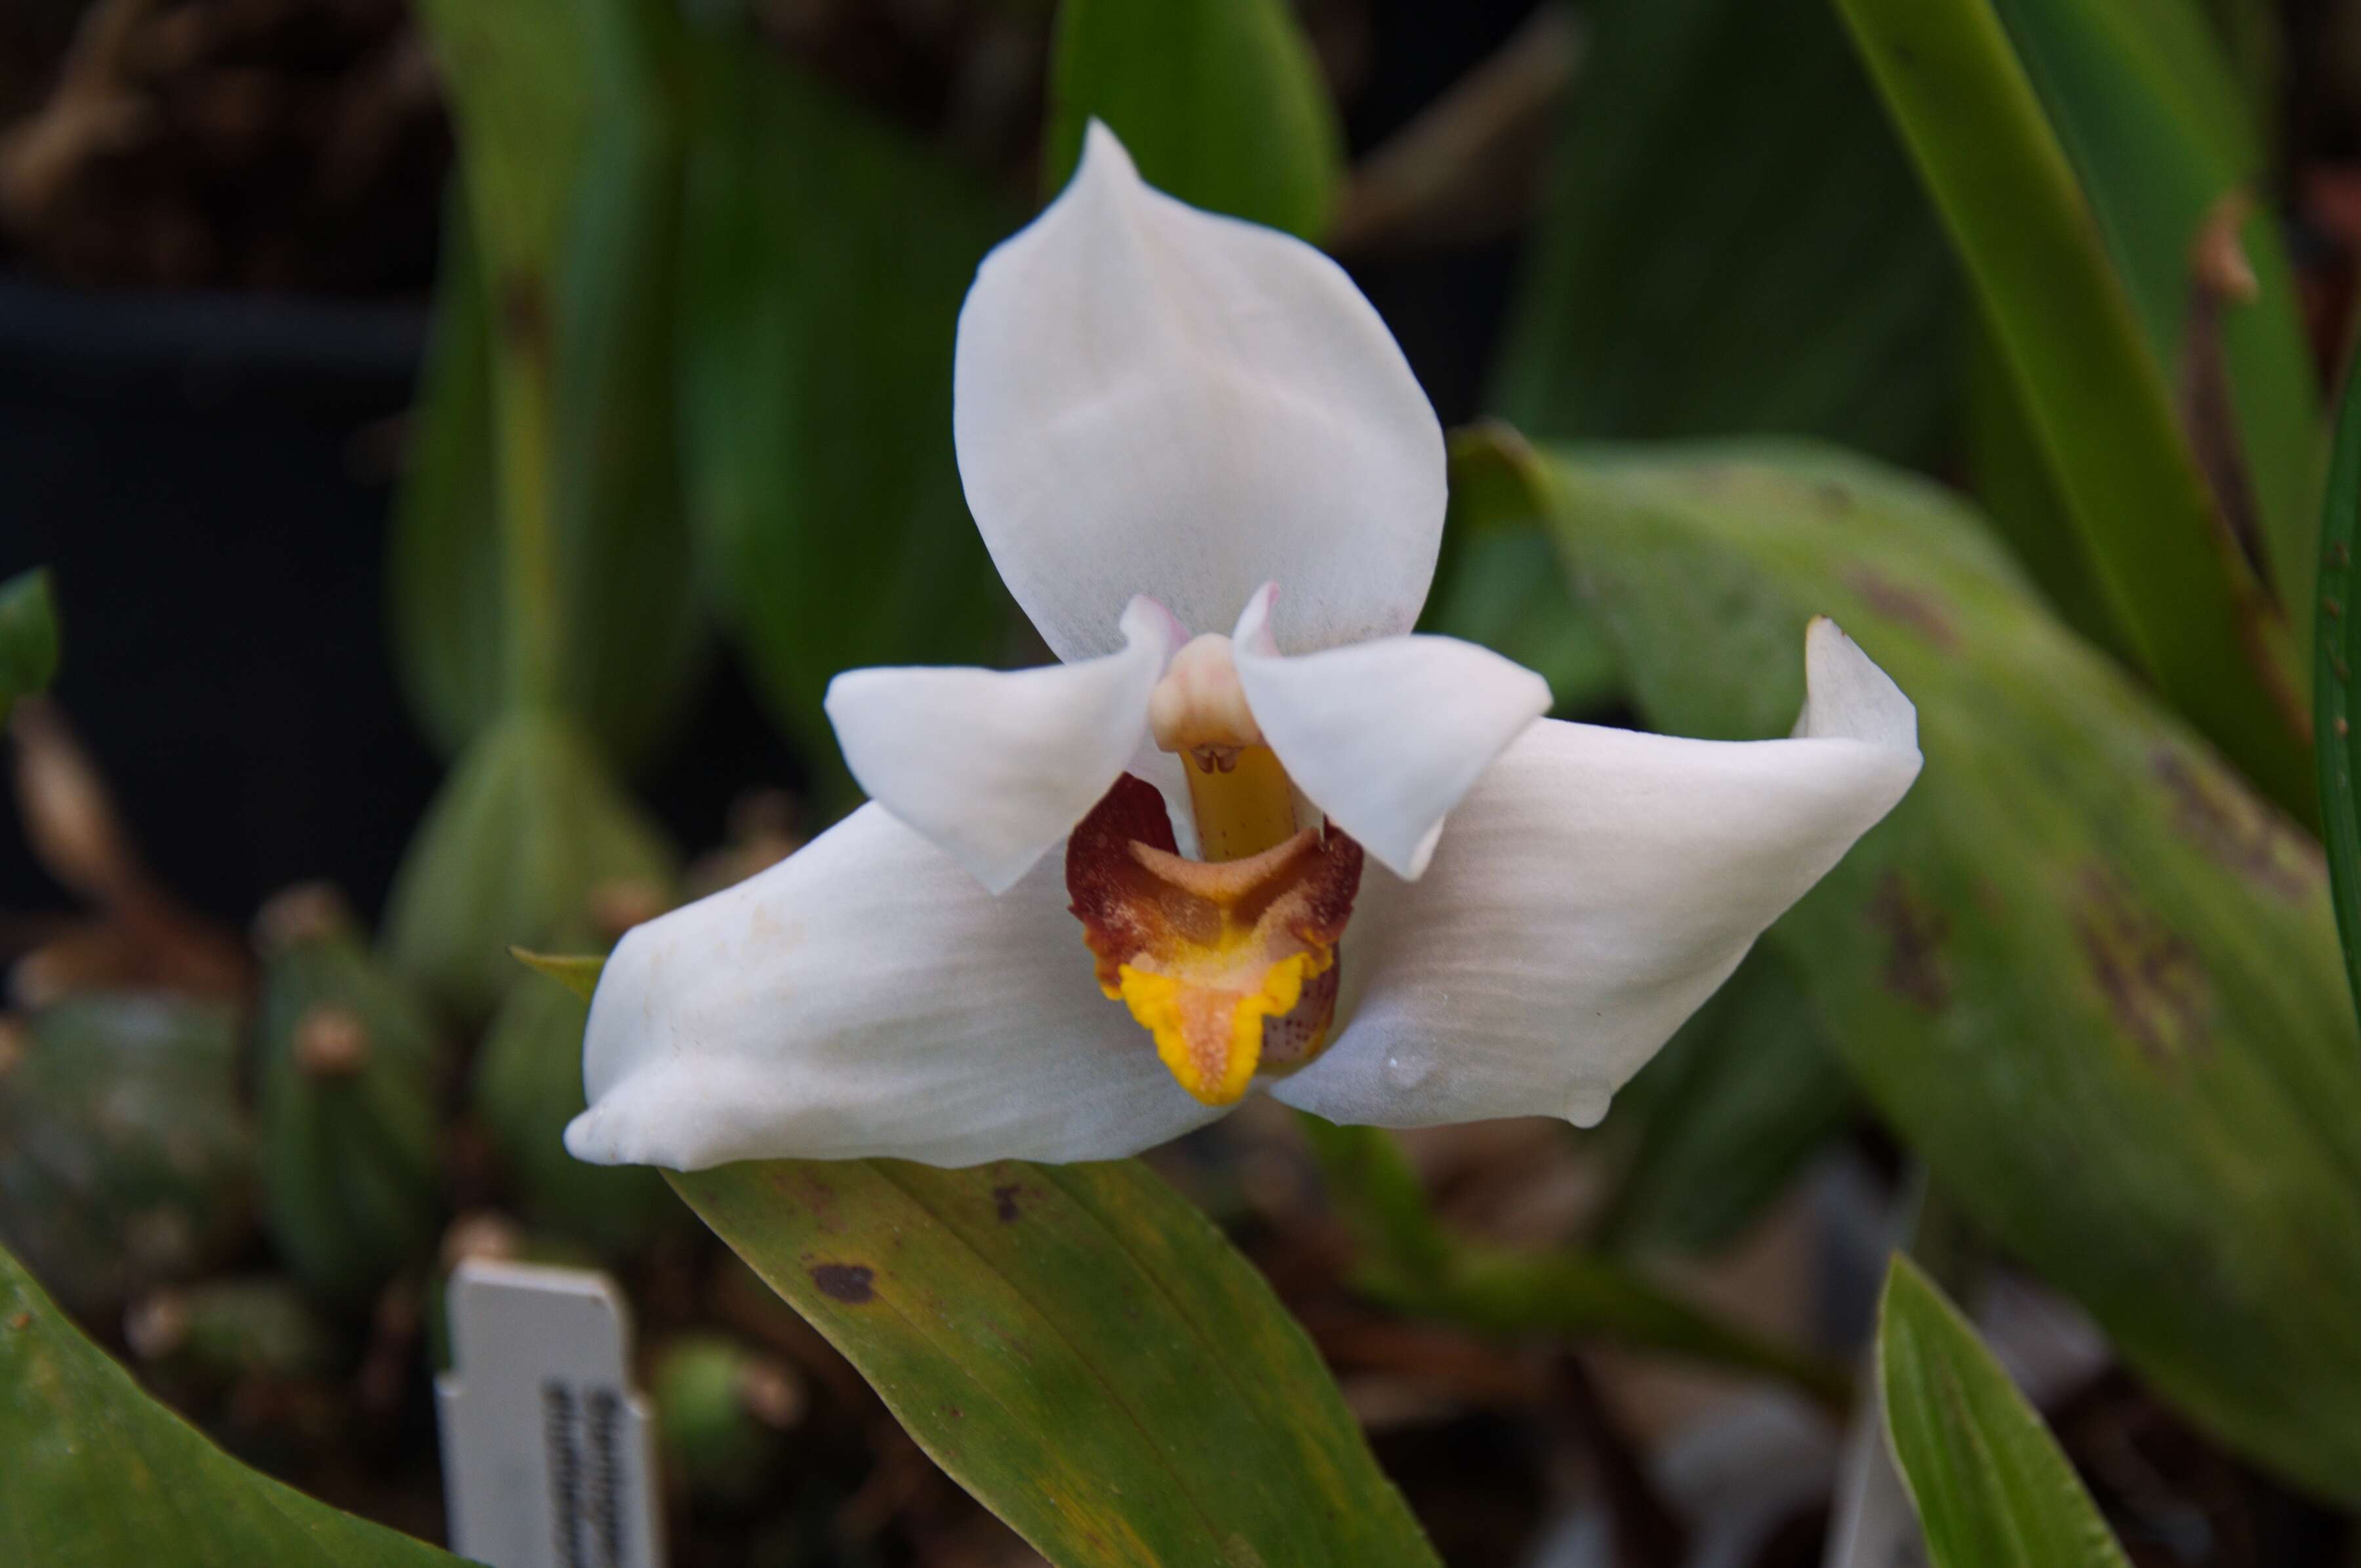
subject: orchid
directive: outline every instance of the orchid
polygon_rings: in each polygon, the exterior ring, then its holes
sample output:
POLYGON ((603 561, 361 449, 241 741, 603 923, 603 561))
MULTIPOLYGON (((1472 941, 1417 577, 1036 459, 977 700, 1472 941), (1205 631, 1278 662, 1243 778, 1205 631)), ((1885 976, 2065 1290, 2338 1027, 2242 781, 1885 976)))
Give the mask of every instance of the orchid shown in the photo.
POLYGON ((827 710, 869 804, 771 871, 629 931, 604 969, 586 1035, 587 1109, 566 1134, 577 1157, 695 1168, 751 1157, 900 1157, 940 1165, 1126 1157, 1218 1117, 1255 1088, 1331 1120, 1400 1127, 1542 1113, 1587 1125, 1777 918, 1903 796, 1920 767, 1913 705, 1830 621, 1806 635, 1806 704, 1790 740, 1699 741, 1552 720, 1543 677, 1474 644, 1411 632, 1433 574, 1445 505, 1445 444, 1435 415, 1378 314, 1334 262, 1291 236, 1189 207, 1145 185, 1113 133, 1095 124, 1069 188, 983 264, 958 324, 954 435, 969 505, 1005 582, 1061 663, 1035 670, 871 668, 838 677, 827 710))

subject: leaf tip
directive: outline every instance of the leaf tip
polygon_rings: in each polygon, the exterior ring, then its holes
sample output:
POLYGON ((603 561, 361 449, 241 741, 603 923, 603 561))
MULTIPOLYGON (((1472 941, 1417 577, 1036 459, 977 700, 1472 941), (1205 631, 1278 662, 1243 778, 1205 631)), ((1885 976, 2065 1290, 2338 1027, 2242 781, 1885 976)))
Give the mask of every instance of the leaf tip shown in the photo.
POLYGON ((588 1002, 593 995, 606 960, 604 955, 591 954, 565 955, 542 953, 511 944, 509 949, 511 956, 525 967, 565 986, 588 1002))

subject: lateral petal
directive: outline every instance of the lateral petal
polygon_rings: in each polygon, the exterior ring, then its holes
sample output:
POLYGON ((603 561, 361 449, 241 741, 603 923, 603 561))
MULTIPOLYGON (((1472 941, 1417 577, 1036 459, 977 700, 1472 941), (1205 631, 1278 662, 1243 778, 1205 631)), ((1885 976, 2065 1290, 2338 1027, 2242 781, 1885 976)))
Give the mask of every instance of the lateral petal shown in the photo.
POLYGON ((1476 644, 1440 636, 1395 636, 1288 658, 1279 652, 1269 627, 1277 588, 1268 583, 1253 596, 1232 638, 1238 676, 1257 724, 1301 792, 1397 876, 1414 881, 1423 873, 1450 811, 1502 751, 1552 705, 1549 685, 1541 675, 1476 644))
POLYGON ((825 705, 850 770, 867 794, 965 866, 994 894, 1009 888, 1081 820, 1121 773, 1146 736, 1148 694, 1186 634, 1171 616, 1151 598, 1133 598, 1120 620, 1126 644, 1120 651, 1080 663, 1013 672, 972 668, 895 667, 849 671, 831 681, 825 705))

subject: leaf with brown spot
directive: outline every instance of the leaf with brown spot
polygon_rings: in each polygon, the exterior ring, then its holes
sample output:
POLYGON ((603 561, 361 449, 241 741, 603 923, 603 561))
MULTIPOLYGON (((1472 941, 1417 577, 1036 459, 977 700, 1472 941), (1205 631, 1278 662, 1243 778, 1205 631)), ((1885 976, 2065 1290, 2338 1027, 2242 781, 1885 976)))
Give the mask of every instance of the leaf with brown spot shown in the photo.
POLYGON ((1838 5, 1938 210, 1993 342, 1983 395, 2002 404, 1989 428, 2009 449, 2011 530, 2051 587, 2103 615, 2117 644, 2168 701, 2299 818, 2312 813, 2305 666, 2297 650, 2310 614, 2317 396, 2305 353, 2293 275, 2271 214, 2258 211, 2208 249, 2206 288, 2193 293, 2191 248, 2206 227, 2237 216, 2217 205, 2225 191, 2272 178, 2199 6, 2176 0, 1839 0, 1838 5), (2255 289, 2247 302, 2223 298, 2224 241, 2235 241, 2255 289))
POLYGON ((746 1163, 671 1179, 684 1198, 775 1289, 860 1369, 921 1448, 1056 1564, 1188 1568, 1433 1568, 1435 1560, 1407 1508, 1378 1469, 1315 1349, 1257 1272, 1195 1209, 1137 1162, 1053 1167, 1003 1164, 961 1170, 877 1161, 746 1163))
POLYGON ((2132 1039, 2155 1064, 2168 1063, 2206 1045, 2212 1024, 2213 989, 2194 944, 2136 904, 2118 874, 2103 864, 2092 863, 2075 880, 2074 927, 2092 974, 2123 1036, 2132 1039))
POLYGON ((2258 799, 2242 781, 2209 757, 2180 748, 2168 747, 2158 750, 2154 762, 2155 774, 2176 802, 2175 826, 2211 858, 2242 873, 2257 884, 2291 902, 2315 899, 2328 874, 2322 847, 2258 799))
POLYGON ((835 1300, 856 1305, 868 1302, 875 1297, 873 1286, 873 1271, 865 1266, 840 1264, 821 1264, 811 1268, 813 1285, 824 1295, 835 1300))
POLYGON ((1887 988, 1928 1012, 1939 1012, 1950 1003, 1950 987, 1942 965, 1942 944, 1949 933, 1950 920, 1941 910, 1932 908, 1913 894, 1901 872, 1890 872, 1878 882, 1869 905, 1869 922, 1885 937, 1888 955, 1883 976, 1887 988))
POLYGON ((1959 639, 1938 597, 1919 587, 1889 577, 1874 570, 1861 566, 1849 575, 1848 583, 1874 614, 1910 627, 1939 648, 1954 647, 1959 639))
POLYGON ((1787 734, 1800 702, 1803 628, 1813 614, 1831 615, 1916 703, 1925 769, 1911 792, 1768 937, 1797 970, 1832 1042, 1868 1094, 1976 1223, 2090 1308, 2136 1369, 2216 1435, 2323 1495, 2361 1500, 2361 1050, 2325 888, 2301 876, 2302 836, 2110 661, 2060 626, 1967 507, 1925 482, 1823 449, 1755 444, 1553 453, 1557 535, 1649 720, 1674 733, 1743 739, 1787 734), (1944 648, 1882 612, 1868 582, 1903 584, 1940 602, 1957 641, 1944 648), (1857 503, 1833 524, 1818 500, 1833 478, 1857 503))

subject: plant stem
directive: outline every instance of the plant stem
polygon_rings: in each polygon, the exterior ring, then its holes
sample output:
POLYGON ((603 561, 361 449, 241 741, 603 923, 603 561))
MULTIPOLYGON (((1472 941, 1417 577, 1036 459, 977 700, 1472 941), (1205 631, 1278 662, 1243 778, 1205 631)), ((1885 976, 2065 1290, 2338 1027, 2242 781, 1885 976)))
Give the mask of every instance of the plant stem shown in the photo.
POLYGON ((511 707, 555 707, 562 662, 562 634, 552 479, 554 414, 550 314, 544 279, 526 275, 508 277, 498 283, 495 382, 503 596, 507 611, 506 695, 511 707))
POLYGON ((1369 1257, 1352 1283, 1364 1293, 1406 1314, 1450 1321, 1490 1336, 1595 1336, 1709 1365, 1778 1378, 1840 1415, 1851 1406, 1853 1380, 1844 1367, 1723 1321, 1664 1291, 1622 1262, 1575 1249, 1524 1255, 1479 1246, 1453 1236, 1440 1223, 1399 1146, 1382 1130, 1334 1125, 1306 1114, 1299 1119, 1329 1180, 1332 1195, 1360 1235, 1369 1257))

